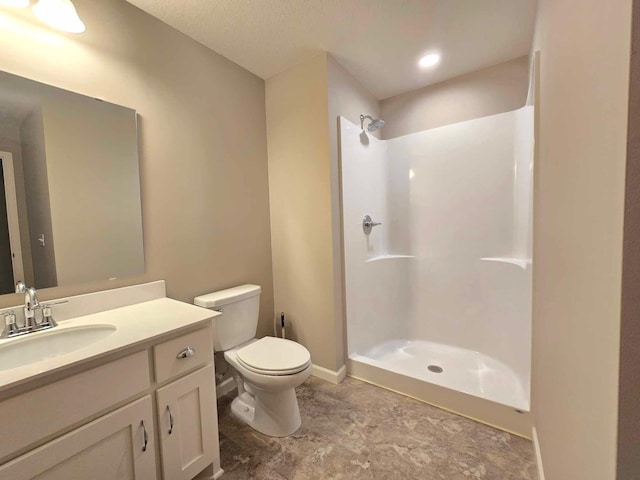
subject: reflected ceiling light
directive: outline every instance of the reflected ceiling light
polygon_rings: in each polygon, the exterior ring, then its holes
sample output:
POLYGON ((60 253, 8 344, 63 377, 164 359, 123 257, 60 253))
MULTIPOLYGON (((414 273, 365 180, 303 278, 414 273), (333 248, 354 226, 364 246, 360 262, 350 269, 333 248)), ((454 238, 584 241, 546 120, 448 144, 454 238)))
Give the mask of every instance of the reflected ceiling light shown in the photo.
POLYGON ((85 26, 79 17, 75 8, 71 0, 39 0, 37 4, 33 7, 34 14, 41 20, 52 27, 70 33, 81 33, 85 31, 85 26))
POLYGON ((440 59, 440 55, 436 53, 432 53, 424 56, 419 60, 419 66, 423 68, 431 67, 434 66, 439 63, 440 59))
POLYGON ((30 0, 0 0, 0 6, 4 6, 21 8, 25 8, 29 6, 30 0))

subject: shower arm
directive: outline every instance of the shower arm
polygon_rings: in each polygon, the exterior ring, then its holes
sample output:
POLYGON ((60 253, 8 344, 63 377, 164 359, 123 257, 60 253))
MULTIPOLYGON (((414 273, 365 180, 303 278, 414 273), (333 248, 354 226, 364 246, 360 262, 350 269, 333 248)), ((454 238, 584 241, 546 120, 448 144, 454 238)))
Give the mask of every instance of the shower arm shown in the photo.
POLYGON ((361 129, 364 130, 364 123, 365 119, 369 119, 371 122, 375 119, 369 115, 364 116, 366 115, 361 114, 360 117, 361 125, 361 129))

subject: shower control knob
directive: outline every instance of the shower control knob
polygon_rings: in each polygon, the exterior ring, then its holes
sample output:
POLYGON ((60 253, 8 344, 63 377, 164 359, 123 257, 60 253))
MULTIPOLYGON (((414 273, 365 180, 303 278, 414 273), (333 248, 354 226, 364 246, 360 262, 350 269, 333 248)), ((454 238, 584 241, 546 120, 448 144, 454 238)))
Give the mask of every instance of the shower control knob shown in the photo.
POLYGON ((370 216, 371 215, 365 215, 363 218, 362 223, 363 233, 364 231, 365 235, 369 235, 374 227, 378 226, 383 224, 380 222, 374 222, 370 216))

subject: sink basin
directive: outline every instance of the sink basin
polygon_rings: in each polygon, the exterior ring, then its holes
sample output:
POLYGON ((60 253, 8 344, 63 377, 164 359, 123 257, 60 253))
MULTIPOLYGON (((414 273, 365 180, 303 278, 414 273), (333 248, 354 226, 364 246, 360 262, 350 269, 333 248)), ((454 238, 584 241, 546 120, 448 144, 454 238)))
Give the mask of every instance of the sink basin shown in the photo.
POLYGON ((54 358, 86 347, 109 336, 116 331, 116 327, 112 325, 98 324, 66 328, 55 327, 50 330, 28 334, 23 337, 13 339, 0 346, 0 372, 54 358))

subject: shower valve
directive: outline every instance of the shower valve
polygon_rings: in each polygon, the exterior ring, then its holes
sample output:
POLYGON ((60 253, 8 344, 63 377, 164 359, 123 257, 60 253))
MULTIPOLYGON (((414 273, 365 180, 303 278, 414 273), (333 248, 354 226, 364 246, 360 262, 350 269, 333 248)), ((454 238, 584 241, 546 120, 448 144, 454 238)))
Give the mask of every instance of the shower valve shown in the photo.
POLYGON ((369 235, 374 227, 378 226, 383 224, 380 222, 374 222, 370 216, 371 215, 365 215, 362 221, 362 225, 363 231, 366 235, 369 235))

